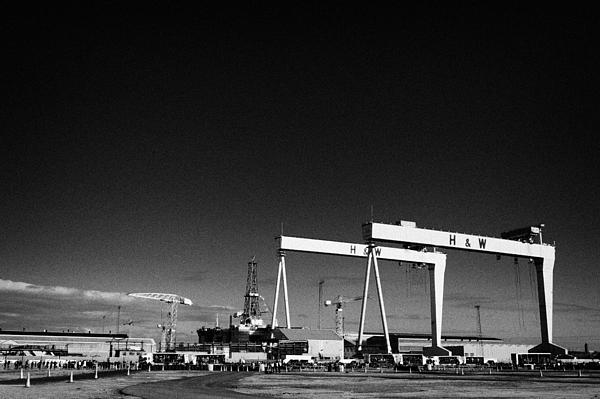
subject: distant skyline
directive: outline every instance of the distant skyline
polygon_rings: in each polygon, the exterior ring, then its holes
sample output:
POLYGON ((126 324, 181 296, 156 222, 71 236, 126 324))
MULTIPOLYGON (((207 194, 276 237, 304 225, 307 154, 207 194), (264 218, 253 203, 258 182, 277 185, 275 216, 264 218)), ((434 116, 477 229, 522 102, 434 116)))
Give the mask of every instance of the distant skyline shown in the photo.
MULTIPOLYGON (((599 247, 598 168, 598 61, 596 23, 589 10, 537 9, 532 6, 464 3, 434 7, 355 7, 339 2, 299 6, 245 5, 237 8, 168 6, 136 8, 111 2, 60 9, 55 5, 7 13, 2 40, 8 62, 4 64, 2 122, 0 257, 0 329, 116 331, 117 308, 121 305, 121 330, 136 336, 159 337, 160 303, 127 297, 127 292, 167 292, 189 297, 195 305, 179 308, 178 341, 194 342, 196 328, 228 323, 228 316, 243 307, 247 262, 256 255, 259 291, 271 309, 278 267, 274 237, 281 234, 360 243, 361 224, 373 217, 378 221, 413 220, 418 226, 498 237, 502 231, 545 222, 544 242, 556 244, 554 288, 554 342, 572 349, 600 349, 599 247)), ((512 341, 539 343, 539 323, 534 277, 528 264, 514 265, 512 259, 448 251, 443 334, 477 332, 475 306, 480 304, 483 334, 512 341)), ((359 260, 307 254, 288 254, 292 324, 316 329, 318 318, 318 280, 324 280, 324 297, 361 295, 365 263, 359 260)), ((424 333, 430 332, 428 282, 425 272, 384 261, 381 267, 390 331, 424 333)), ((356 302, 344 308, 346 329, 356 331, 361 306, 356 302)), ((381 331, 374 285, 366 331, 381 331)), ((321 325, 334 329, 334 311, 324 308, 321 325)))

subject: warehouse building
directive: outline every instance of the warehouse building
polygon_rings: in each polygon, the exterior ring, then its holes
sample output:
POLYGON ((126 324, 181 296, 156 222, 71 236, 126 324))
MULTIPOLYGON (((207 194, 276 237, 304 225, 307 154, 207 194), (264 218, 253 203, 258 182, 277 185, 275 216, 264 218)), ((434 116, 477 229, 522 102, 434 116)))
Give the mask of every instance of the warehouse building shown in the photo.
POLYGON ((114 334, 71 332, 60 332, 38 331, 34 332, 22 331, 0 331, 0 350, 6 361, 13 357, 19 357, 23 360, 38 361, 42 358, 47 359, 53 358, 87 360, 93 360, 105 362, 138 361, 139 357, 156 350, 156 344, 153 338, 131 338, 126 334, 114 334))
POLYGON ((343 357, 344 349, 344 340, 332 330, 289 329, 279 328, 274 330, 274 336, 277 341, 279 357, 283 358, 287 355, 310 355, 312 358, 320 360, 337 360, 343 357))
POLYGON ((282 359, 289 355, 308 355, 315 359, 330 360, 335 360, 343 357, 344 349, 343 339, 331 330, 315 330, 300 328, 262 328, 254 329, 249 333, 241 331, 236 327, 227 329, 213 328, 215 329, 203 328, 197 330, 199 338, 198 344, 178 347, 179 350, 200 351, 209 354, 224 354, 227 362, 236 362, 242 359, 249 361, 275 360, 282 359))
MULTIPOLYGON (((464 336, 456 335, 442 335, 441 345, 445 348, 451 351, 453 356, 476 357, 482 357, 488 360, 493 360, 494 362, 507 363, 511 363, 511 353, 527 353, 532 346, 524 344, 512 344, 503 342, 501 339, 490 337, 464 336)), ((431 347, 431 335, 427 334, 393 333, 390 336, 390 342, 393 353, 423 353, 423 348, 431 347)), ((365 353, 383 353, 386 349, 385 338, 381 335, 372 335, 367 341, 364 350, 365 353)))

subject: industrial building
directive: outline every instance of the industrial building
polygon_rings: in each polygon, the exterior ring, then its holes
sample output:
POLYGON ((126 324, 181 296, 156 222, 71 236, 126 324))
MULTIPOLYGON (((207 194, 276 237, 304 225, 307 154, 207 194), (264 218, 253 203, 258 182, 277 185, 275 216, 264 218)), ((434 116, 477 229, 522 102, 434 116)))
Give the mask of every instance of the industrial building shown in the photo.
POLYGON ((274 329, 268 328, 261 328, 250 330, 243 330, 236 326, 224 329, 216 328, 202 328, 197 330, 199 341, 198 345, 179 346, 178 350, 193 351, 201 351, 208 354, 224 354, 226 362, 236 362, 242 359, 246 361, 260 361, 284 359, 290 355, 308 355, 315 359, 328 360, 337 360, 343 357, 343 339, 332 330, 314 330, 299 328, 278 328, 274 329))
POLYGON ((0 352, 3 356, 2 361, 6 364, 19 360, 23 363, 27 361, 34 362, 56 360, 61 362, 68 361, 91 361, 116 363, 121 362, 137 362, 142 357, 156 350, 156 344, 153 338, 131 338, 126 334, 113 334, 70 332, 57 332, 41 331, 37 332, 19 331, 0 331, 0 352))
POLYGON ((285 328, 278 328, 274 330, 274 335, 277 340, 277 349, 280 359, 287 355, 310 355, 312 358, 322 360, 337 360, 343 357, 343 350, 344 348, 343 339, 332 330, 289 329, 285 328))
MULTIPOLYGON (((450 335, 441 335, 441 341, 446 349, 450 350, 452 356, 471 357, 482 357, 487 360, 491 360, 497 363, 511 363, 511 353, 527 353, 532 345, 504 343, 501 339, 489 337, 450 335)), ((431 335, 427 334, 391 333, 390 338, 393 353, 424 353, 424 348, 431 346, 431 335)), ((365 353, 385 353, 386 343, 383 335, 372 335, 366 340, 366 344, 363 348, 365 353)))

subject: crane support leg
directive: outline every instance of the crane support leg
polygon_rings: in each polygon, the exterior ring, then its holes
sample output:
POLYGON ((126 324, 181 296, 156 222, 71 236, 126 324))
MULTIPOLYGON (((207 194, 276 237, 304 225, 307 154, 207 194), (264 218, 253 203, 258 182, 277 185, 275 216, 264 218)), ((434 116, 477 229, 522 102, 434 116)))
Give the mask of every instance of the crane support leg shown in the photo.
POLYGON ((281 257, 282 270, 283 280, 284 296, 284 300, 286 315, 286 326, 287 328, 291 328, 290 316, 289 307, 288 290, 286 273, 285 256, 281 257))
POLYGON ((278 265, 278 270, 276 286, 274 297, 273 309, 272 316, 272 320, 271 324, 273 328, 277 327, 277 315, 279 298, 279 294, 282 272, 282 260, 284 256, 283 250, 279 252, 280 259, 278 265))
POLYGON ((552 323, 553 321, 553 278, 554 258, 542 258, 535 260, 538 292, 538 297, 540 317, 540 323, 542 343, 529 350, 529 352, 538 353, 542 352, 556 354, 567 354, 566 349, 552 343, 553 337, 552 323))
POLYGON ((367 299, 371 265, 373 265, 375 275, 382 322, 387 349, 387 353, 392 353, 389 338, 389 333, 381 284, 377 260, 374 249, 375 245, 369 245, 368 259, 365 277, 365 283, 363 293, 361 313, 359 333, 357 345, 358 347, 358 351, 362 351, 362 343, 364 331, 364 324, 365 320, 367 299))
POLYGON ((379 303, 380 307, 382 323, 383 326, 385 339, 387 347, 387 353, 390 354, 392 353, 389 336, 389 333, 387 321, 382 290, 380 278, 378 265, 376 255, 374 249, 373 251, 374 246, 370 246, 370 255, 372 259, 373 263, 377 286, 379 303))
POLYGON ((362 351, 362 345, 364 330, 364 326, 366 311, 368 293, 370 274, 371 265, 372 261, 372 258, 369 254, 367 261, 367 265, 365 275, 365 281, 364 285, 361 312, 360 320, 358 337, 357 346, 358 352, 362 351))
POLYGON ((553 262, 547 259, 545 260, 536 262, 536 268, 538 291, 538 296, 540 316, 541 333, 542 343, 551 343, 553 338, 552 323, 553 293, 553 262))
POLYGON ((428 266, 430 285, 431 328, 432 334, 432 348, 424 348, 424 354, 430 356, 438 356, 451 355, 451 352, 441 346, 442 317, 443 307, 444 279, 446 264, 440 262, 428 266))
POLYGON ((281 277, 282 272, 281 263, 281 259, 278 266, 278 272, 274 300, 272 316, 272 324, 271 322, 272 328, 278 327, 277 326, 277 318, 276 320, 279 297, 279 292, 281 277))
POLYGON ((280 284, 283 279, 284 298, 284 302, 286 315, 286 328, 291 328, 288 297, 287 281, 285 263, 285 254, 284 250, 279 252, 280 259, 278 269, 278 273, 275 293, 273 309, 272 322, 271 324, 273 328, 277 327, 277 318, 276 320, 279 297, 280 284))

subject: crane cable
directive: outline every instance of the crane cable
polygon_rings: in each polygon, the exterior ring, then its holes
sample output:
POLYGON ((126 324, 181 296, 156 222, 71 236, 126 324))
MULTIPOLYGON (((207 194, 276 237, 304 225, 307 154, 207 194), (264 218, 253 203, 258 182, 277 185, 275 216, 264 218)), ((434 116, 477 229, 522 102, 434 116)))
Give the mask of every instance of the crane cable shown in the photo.
MULTIPOLYGON (((537 287, 536 285, 537 279, 536 279, 534 267, 529 267, 529 279, 530 289, 532 300, 534 303, 536 301, 537 293, 537 287)), ((537 312, 534 312, 534 318, 537 324, 538 322, 539 324, 538 316, 537 312)))
POLYGON ((525 324, 524 311, 522 302, 521 287, 520 274, 519 265, 516 257, 514 262, 515 274, 515 285, 516 297, 518 316, 518 327, 521 332, 525 329, 525 324))
POLYGON ((411 279, 410 266, 407 264, 405 264, 406 268, 406 297, 409 299, 411 296, 411 284, 410 277, 411 279))

